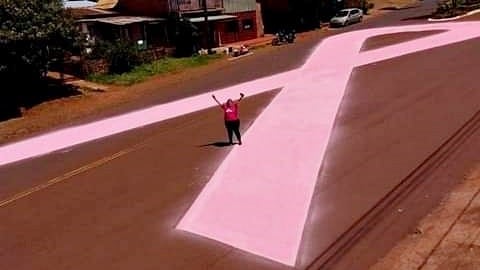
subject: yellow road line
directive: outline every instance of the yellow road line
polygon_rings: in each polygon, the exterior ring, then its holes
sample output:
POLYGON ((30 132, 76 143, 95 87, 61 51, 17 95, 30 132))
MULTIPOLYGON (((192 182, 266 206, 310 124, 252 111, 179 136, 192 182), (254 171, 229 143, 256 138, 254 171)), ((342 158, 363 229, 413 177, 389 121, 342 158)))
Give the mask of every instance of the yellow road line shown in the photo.
POLYGON ((101 166, 109 162, 118 158, 134 151, 146 145, 142 143, 118 152, 112 155, 103 158, 66 173, 62 175, 49 180, 46 182, 14 195, 4 200, 0 201, 0 207, 6 206, 16 201, 26 197, 34 193, 45 189, 53 185, 64 181, 90 170, 101 166))

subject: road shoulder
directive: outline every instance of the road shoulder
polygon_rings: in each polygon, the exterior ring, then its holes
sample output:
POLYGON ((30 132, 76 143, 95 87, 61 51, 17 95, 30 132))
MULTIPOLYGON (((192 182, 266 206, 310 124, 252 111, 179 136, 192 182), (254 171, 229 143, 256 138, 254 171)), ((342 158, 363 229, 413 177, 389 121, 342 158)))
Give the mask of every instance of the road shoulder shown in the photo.
POLYGON ((478 225, 480 221, 480 166, 478 166, 465 176, 465 180, 443 199, 439 206, 430 214, 420 221, 415 231, 400 242, 382 259, 369 270, 430 269, 480 269, 480 229, 478 225))

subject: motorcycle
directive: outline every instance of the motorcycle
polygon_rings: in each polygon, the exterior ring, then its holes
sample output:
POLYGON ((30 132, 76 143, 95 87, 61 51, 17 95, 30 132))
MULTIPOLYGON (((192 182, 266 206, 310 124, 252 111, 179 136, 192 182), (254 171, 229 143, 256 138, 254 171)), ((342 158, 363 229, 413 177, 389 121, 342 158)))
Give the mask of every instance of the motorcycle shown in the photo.
POLYGON ((296 37, 294 31, 286 31, 282 30, 276 33, 274 38, 272 41, 272 45, 276 46, 284 44, 293 43, 294 43, 296 37))

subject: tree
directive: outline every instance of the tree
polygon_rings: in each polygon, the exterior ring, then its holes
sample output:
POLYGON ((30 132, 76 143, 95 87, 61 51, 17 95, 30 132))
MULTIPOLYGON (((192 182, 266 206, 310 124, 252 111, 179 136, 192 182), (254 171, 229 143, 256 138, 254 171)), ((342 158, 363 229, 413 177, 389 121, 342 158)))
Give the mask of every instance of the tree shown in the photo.
POLYGON ((189 21, 185 19, 178 19, 176 25, 175 41, 176 49, 176 55, 180 57, 190 56, 196 53, 198 49, 199 37, 199 29, 193 24, 189 21))
POLYGON ((0 79, 5 86, 15 82, 15 87, 10 87, 6 94, 11 98, 19 99, 28 93, 21 91, 30 84, 38 81, 45 77, 50 65, 55 61, 63 60, 66 52, 72 52, 79 43, 80 36, 74 25, 74 22, 68 11, 64 9, 62 0, 30 0, 26 1, 14 0, 0 0, 0 79))

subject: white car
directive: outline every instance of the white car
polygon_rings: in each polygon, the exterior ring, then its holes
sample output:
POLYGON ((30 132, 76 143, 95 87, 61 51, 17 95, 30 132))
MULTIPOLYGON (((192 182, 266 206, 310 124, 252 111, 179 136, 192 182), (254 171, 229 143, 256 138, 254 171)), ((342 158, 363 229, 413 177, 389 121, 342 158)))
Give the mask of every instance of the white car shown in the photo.
POLYGON ((353 23, 360 22, 362 21, 363 17, 363 12, 361 9, 355 8, 350 8, 348 9, 343 9, 338 12, 330 21, 330 26, 345 26, 353 23))

